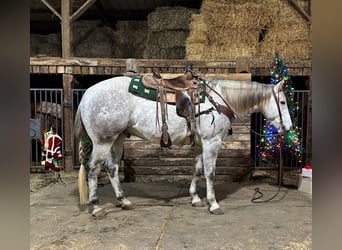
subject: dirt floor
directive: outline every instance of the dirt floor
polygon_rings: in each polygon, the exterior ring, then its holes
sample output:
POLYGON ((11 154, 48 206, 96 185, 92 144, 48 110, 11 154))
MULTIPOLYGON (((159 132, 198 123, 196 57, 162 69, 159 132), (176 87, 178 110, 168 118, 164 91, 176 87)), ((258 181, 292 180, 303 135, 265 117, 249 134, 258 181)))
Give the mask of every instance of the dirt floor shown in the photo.
MULTIPOLYGON (((215 188, 218 201, 224 212, 224 215, 210 215, 207 207, 197 208, 191 206, 188 191, 188 183, 175 182, 121 183, 126 195, 134 204, 134 210, 122 210, 115 206, 115 200, 113 190, 108 182, 100 182, 99 189, 100 202, 105 208, 106 216, 102 218, 91 217, 87 209, 80 209, 78 201, 77 172, 69 174, 62 173, 62 178, 66 185, 59 183, 53 183, 54 177, 53 173, 45 174, 31 174, 30 211, 30 249, 53 249, 128 250, 158 249, 163 250, 193 249, 197 250, 222 249, 312 249, 312 196, 292 188, 281 187, 279 194, 271 201, 263 203, 254 203, 250 202, 257 186, 263 194, 262 200, 272 197, 279 188, 264 181, 252 181, 241 183, 216 183, 215 188)), ((205 182, 202 181, 200 187, 201 198, 205 193, 205 182)))

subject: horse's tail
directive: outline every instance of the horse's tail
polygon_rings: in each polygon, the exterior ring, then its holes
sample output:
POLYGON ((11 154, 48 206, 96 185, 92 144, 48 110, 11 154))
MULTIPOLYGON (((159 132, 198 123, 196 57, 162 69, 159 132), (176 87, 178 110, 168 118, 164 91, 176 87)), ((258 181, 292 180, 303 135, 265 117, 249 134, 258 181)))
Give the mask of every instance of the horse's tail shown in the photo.
POLYGON ((80 200, 80 205, 83 205, 88 203, 88 189, 86 179, 86 170, 84 164, 85 160, 85 156, 83 142, 83 138, 88 135, 87 134, 85 130, 82 122, 81 117, 80 109, 78 108, 76 113, 74 126, 75 132, 76 141, 80 142, 79 143, 79 156, 80 166, 78 178, 78 184, 80 200))

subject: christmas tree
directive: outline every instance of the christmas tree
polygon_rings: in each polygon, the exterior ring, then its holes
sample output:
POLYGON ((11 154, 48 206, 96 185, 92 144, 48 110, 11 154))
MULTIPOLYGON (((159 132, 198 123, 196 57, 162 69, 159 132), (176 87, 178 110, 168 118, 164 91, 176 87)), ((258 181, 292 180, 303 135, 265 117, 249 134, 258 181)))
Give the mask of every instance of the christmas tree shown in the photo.
POLYGON ((279 57, 277 52, 273 61, 273 66, 270 71, 271 77, 271 84, 276 84, 282 79, 284 79, 283 89, 286 96, 290 114, 291 118, 293 122, 293 129, 285 135, 279 135, 277 129, 269 121, 265 120, 265 125, 263 126, 262 137, 259 145, 257 145, 259 159, 265 162, 272 162, 276 161, 277 157, 277 153, 279 150, 290 152, 295 158, 297 162, 301 163, 302 159, 302 154, 303 150, 300 142, 301 129, 296 125, 297 123, 296 114, 299 107, 294 98, 294 88, 290 76, 288 76, 288 70, 286 64, 286 62, 279 57))

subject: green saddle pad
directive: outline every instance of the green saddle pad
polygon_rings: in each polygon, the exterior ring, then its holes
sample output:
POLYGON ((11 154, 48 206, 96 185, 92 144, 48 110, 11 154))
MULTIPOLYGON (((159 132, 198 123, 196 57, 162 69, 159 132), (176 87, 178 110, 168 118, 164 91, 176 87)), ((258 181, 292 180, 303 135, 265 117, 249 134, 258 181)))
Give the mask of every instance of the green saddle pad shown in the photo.
MULTIPOLYGON (((156 90, 151 88, 147 88, 143 85, 142 80, 142 76, 136 76, 138 77, 133 77, 130 83, 129 88, 129 92, 130 92, 140 97, 142 97, 149 100, 156 101, 157 99, 157 92, 156 90)), ((205 102, 205 95, 202 91, 200 94, 200 102, 203 103, 205 102)), ((171 91, 167 91, 167 93, 171 93, 169 94, 175 93, 171 91)), ((205 90, 206 85, 204 84, 202 84, 202 85, 205 90)), ((202 81, 201 79, 201 83, 204 83, 203 79, 202 81)))

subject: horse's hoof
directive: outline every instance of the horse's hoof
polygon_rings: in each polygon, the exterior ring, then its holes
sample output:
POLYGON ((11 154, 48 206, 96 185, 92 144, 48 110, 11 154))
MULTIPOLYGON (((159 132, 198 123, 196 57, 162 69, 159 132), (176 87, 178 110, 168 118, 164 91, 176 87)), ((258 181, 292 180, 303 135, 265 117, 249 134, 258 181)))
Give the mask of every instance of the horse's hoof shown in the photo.
POLYGON ((131 204, 122 204, 121 209, 124 210, 131 210, 135 207, 131 204))
POLYGON ((201 201, 196 202, 192 203, 192 206, 195 207, 203 207, 206 205, 201 201))
POLYGON ((216 215, 220 215, 224 214, 223 210, 221 208, 217 208, 215 209, 210 211, 211 214, 216 215))
POLYGON ((96 217, 100 217, 105 216, 105 211, 104 209, 100 207, 95 207, 97 208, 94 208, 92 212, 92 216, 96 217))

